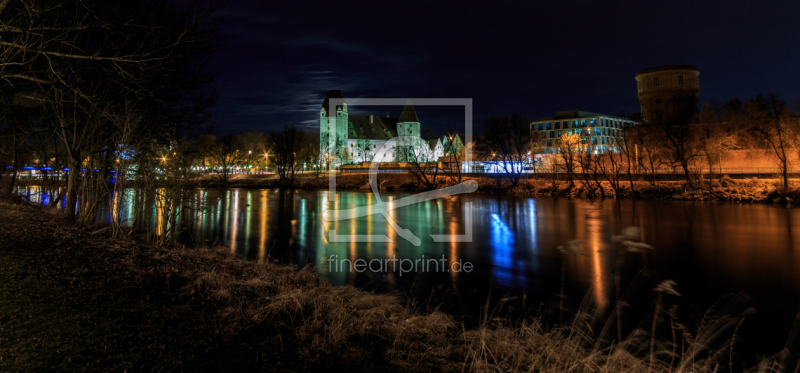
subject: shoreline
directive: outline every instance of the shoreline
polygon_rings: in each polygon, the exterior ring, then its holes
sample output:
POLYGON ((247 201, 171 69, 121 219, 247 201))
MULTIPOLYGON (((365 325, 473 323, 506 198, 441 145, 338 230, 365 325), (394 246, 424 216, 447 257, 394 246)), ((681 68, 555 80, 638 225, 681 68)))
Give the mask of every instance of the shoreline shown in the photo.
MULTIPOLYGON (((776 186, 776 180, 755 178, 745 179, 733 179, 725 175, 716 178, 702 181, 702 187, 689 190, 684 189, 685 181, 656 181, 654 185, 647 181, 634 181, 635 190, 631 192, 630 183, 625 179, 620 181, 619 195, 616 194, 608 181, 600 181, 603 190, 596 189, 593 194, 576 179, 573 186, 566 180, 537 179, 521 179, 516 187, 508 181, 492 177, 465 176, 462 180, 475 180, 478 184, 477 194, 496 195, 506 195, 526 197, 562 197, 598 199, 607 198, 615 198, 662 201, 666 200, 679 201, 707 201, 745 203, 790 204, 800 200, 800 180, 793 181, 789 193, 783 193, 776 186)), ((408 173, 400 174, 378 174, 381 191, 414 193, 423 191, 414 175, 408 173)), ((367 174, 337 174, 337 190, 359 191, 369 191, 367 174)), ((229 188, 259 189, 264 188, 282 188, 277 179, 265 180, 242 178, 233 180, 229 188)), ((327 176, 298 178, 293 187, 305 190, 328 190, 328 180, 327 176)), ((441 174, 436 189, 452 185, 441 174)), ((222 187, 217 183, 205 181, 200 187, 222 187)))
MULTIPOLYGON (((474 329, 439 311, 424 313, 406 308, 398 295, 371 293, 348 286, 334 287, 309 268, 297 270, 294 266, 241 261, 226 248, 183 249, 179 247, 159 248, 140 241, 110 240, 97 225, 86 229, 65 223, 60 217, 40 208, 0 204, 0 256, 5 264, 0 269, 0 292, 7 301, 0 305, 0 370, 150 370, 154 369, 181 370, 209 369, 251 371, 266 369, 292 371, 322 371, 333 369, 344 371, 503 371, 534 368, 543 371, 618 371, 620 355, 614 343, 595 349, 587 348, 599 342, 586 335, 581 326, 593 313, 580 313, 572 322, 558 327, 544 326, 538 318, 529 318, 518 324, 489 319, 474 329)), ((627 372, 647 371, 649 362, 642 352, 621 354, 627 372)), ((715 364, 728 364, 724 361, 682 359, 682 364, 692 364, 698 372, 714 370, 715 364)), ((667 359, 656 362, 655 372, 672 371, 667 359)))
MULTIPOLYGON (((537 179, 523 179, 515 186, 508 181, 492 177, 465 177, 461 180, 474 180, 479 184, 475 194, 535 197, 600 199, 612 198, 658 201, 703 201, 737 203, 751 203, 789 205, 800 202, 800 180, 790 180, 791 189, 787 192, 780 191, 777 179, 733 179, 724 175, 719 178, 701 181, 702 186, 691 189, 684 188, 685 181, 657 181, 653 183, 646 181, 634 181, 635 190, 631 190, 628 180, 620 181, 619 192, 616 194, 609 181, 599 181, 602 189, 593 184, 591 191, 576 179, 573 186, 566 180, 537 179)), ((231 179, 226 186, 210 178, 196 180, 194 187, 201 188, 281 189, 288 188, 307 190, 328 190, 329 183, 327 176, 315 176, 303 175, 290 186, 280 182, 275 175, 240 175, 231 179)), ((378 179, 381 186, 381 192, 396 192, 415 193, 423 191, 414 175, 407 173, 379 174, 378 179)), ((367 174, 338 174, 336 190, 370 192, 367 174)), ((42 186, 34 180, 17 183, 17 187, 42 186)), ((443 188, 452 185, 442 176, 435 189, 443 188)))

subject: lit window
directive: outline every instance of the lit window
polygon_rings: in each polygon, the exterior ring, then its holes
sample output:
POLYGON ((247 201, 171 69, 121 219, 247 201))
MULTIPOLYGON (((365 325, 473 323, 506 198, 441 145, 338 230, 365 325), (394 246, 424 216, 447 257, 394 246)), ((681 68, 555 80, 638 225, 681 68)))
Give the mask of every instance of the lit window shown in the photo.
POLYGON ((547 130, 551 130, 552 129, 551 127, 551 123, 546 123, 546 128, 547 130))
POLYGON ((544 129, 543 127, 543 123, 538 123, 538 130, 542 130, 544 129))

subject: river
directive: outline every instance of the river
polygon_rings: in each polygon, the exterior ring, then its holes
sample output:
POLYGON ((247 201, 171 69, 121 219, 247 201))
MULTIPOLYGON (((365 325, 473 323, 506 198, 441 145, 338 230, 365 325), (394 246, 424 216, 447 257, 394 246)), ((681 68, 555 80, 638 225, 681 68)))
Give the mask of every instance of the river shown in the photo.
MULTIPOLYGON (((651 306, 647 294, 660 280, 675 280, 682 297, 673 301, 685 310, 688 318, 695 317, 726 296, 744 291, 753 298, 750 304, 759 312, 741 329, 769 353, 781 348, 796 313, 800 307, 800 209, 783 206, 705 202, 564 199, 479 195, 454 196, 396 208, 391 205, 409 194, 385 193, 380 197, 387 202, 391 219, 421 240, 419 247, 400 236, 378 209, 372 193, 339 191, 329 203, 328 191, 213 189, 195 191, 197 200, 205 203, 205 208, 185 213, 184 221, 195 242, 224 244, 247 260, 309 265, 335 285, 351 285, 377 292, 393 291, 405 295, 411 305, 424 310, 438 309, 476 321, 486 307, 499 317, 515 317, 525 312, 552 320, 558 308, 562 269, 565 273, 566 308, 573 310, 585 299, 602 311, 614 304, 613 277, 617 253, 610 237, 628 226, 639 226, 644 241, 654 249, 625 255, 625 286, 637 283, 633 279, 639 274, 641 309, 651 306), (367 215, 350 220, 325 221, 347 209, 366 205, 367 215), (556 247, 578 239, 587 256, 563 256, 556 247), (359 242, 343 235, 373 235, 371 242, 359 242), (431 233, 446 240, 463 242, 434 242, 431 233), (360 258, 367 267, 354 266, 360 258)), ((26 187, 18 191, 37 199, 38 187, 26 187)), ((125 219, 132 221, 130 201, 122 208, 125 219)), ((150 229, 157 232, 155 209, 151 210, 150 229)))

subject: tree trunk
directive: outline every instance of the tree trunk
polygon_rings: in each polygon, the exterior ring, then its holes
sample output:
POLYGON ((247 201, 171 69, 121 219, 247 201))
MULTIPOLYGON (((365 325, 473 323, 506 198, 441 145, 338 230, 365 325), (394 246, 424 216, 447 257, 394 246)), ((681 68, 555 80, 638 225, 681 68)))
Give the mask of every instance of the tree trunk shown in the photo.
POLYGON ((74 157, 70 157, 67 184, 65 214, 67 220, 73 222, 76 216, 77 190, 77 177, 80 171, 80 164, 74 157))
POLYGON ((681 159, 680 163, 687 181, 687 184, 691 184, 693 187, 694 183, 694 182, 691 177, 691 174, 689 170, 688 163, 685 159, 681 159))
POLYGON ((783 187, 785 192, 788 192, 789 188, 788 171, 788 165, 786 161, 784 161, 782 165, 783 181, 783 187))
MULTIPOLYGON (((19 156, 17 153, 16 148, 15 146, 14 155, 13 168, 12 170, 11 177, 8 190, 10 196, 11 195, 12 195, 18 174, 19 164, 19 156)), ((16 142, 14 144, 16 147, 16 142)))

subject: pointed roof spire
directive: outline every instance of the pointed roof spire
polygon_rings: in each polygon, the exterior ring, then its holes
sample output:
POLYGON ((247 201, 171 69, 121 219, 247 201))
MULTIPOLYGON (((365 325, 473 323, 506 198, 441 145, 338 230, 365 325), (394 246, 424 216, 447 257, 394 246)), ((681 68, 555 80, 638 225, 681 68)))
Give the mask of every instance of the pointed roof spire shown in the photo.
MULTIPOLYGON (((329 90, 322 104, 322 108, 326 109, 326 116, 336 116, 335 111, 332 113, 329 106, 329 99, 333 98, 336 99, 344 99, 344 97, 341 90, 329 90)), ((337 105, 336 110, 342 107, 342 105, 337 105)))
POLYGON ((409 99, 406 104, 399 118, 398 119, 398 123, 419 122, 419 119, 416 112, 411 100, 409 99))

